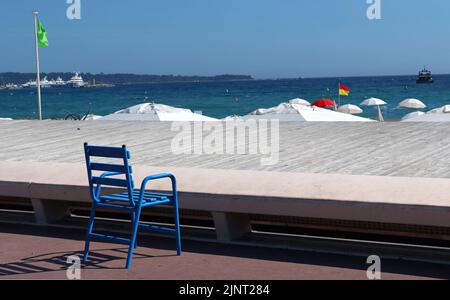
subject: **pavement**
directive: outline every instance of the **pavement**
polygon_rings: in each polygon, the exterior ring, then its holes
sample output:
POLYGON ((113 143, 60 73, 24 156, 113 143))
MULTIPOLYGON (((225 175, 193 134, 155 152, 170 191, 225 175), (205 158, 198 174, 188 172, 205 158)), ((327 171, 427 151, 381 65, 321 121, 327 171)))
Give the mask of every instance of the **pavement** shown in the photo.
MULTIPOLYGON (((367 280, 366 270, 369 266, 366 262, 366 258, 356 256, 327 254, 310 251, 304 251, 247 246, 229 245, 218 243, 183 240, 183 254, 178 257, 175 252, 175 243, 172 239, 152 236, 147 236, 139 238, 139 246, 135 252, 132 269, 128 271, 124 268, 127 251, 127 246, 93 241, 91 245, 91 263, 81 268, 81 279, 159 279, 182 280, 269 280, 288 279, 292 280, 313 279, 324 279, 339 280, 344 279, 367 280)), ((67 279, 66 275, 69 264, 67 258, 74 255, 81 257, 84 244, 84 230, 22 225, 0 224, 0 279, 67 279)), ((450 279, 450 267, 442 265, 381 258, 381 279, 393 280, 426 279, 450 279)))

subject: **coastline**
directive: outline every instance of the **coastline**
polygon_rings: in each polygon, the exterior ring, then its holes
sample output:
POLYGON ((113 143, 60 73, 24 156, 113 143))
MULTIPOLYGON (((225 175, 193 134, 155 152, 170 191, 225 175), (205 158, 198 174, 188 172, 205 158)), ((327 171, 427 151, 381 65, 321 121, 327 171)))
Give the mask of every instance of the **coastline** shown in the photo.
MULTIPOLYGON (((260 79, 224 81, 147 83, 131 84, 119 84, 111 88, 79 89, 72 89, 63 87, 42 89, 43 107, 44 117, 56 119, 62 119, 68 114, 82 115, 89 111, 94 114, 104 116, 133 105, 146 102, 155 102, 181 108, 187 108, 193 111, 201 111, 204 115, 220 119, 234 115, 243 116, 257 109, 273 107, 279 104, 298 97, 312 101, 321 98, 327 98, 337 100, 337 78, 327 79, 280 80, 264 80, 260 79)), ((403 109, 398 109, 398 103, 407 98, 416 98, 422 100, 427 106, 426 111, 450 104, 450 76, 436 77, 436 83, 428 85, 417 85, 412 77, 398 77, 362 78, 348 79, 345 83, 351 90, 349 97, 340 97, 341 105, 346 104, 360 105, 361 101, 370 97, 378 97, 386 101, 387 105, 383 109, 383 114, 386 120, 397 121, 413 110, 403 109)), ((0 109, 1 117, 20 119, 34 117, 37 108, 36 97, 32 88, 17 90, 0 90, 0 109)), ((376 111, 370 108, 363 108, 364 112, 361 116, 367 118, 376 118, 376 111)))

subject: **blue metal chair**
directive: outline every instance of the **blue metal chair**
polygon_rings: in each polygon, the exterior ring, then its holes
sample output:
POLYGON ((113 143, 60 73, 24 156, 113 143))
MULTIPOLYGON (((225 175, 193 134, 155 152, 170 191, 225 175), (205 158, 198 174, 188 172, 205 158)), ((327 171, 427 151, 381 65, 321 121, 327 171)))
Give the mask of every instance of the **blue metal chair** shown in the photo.
POLYGON ((130 153, 125 145, 121 147, 114 147, 92 146, 85 143, 84 146, 88 176, 90 193, 93 202, 85 244, 84 261, 86 263, 89 256, 89 246, 91 238, 95 238, 129 245, 129 250, 125 268, 130 269, 134 247, 138 246, 136 241, 138 228, 142 228, 175 235, 176 239, 177 254, 181 256, 181 246, 176 178, 171 174, 159 174, 146 177, 141 184, 141 189, 134 189, 134 185, 131 166, 129 165, 130 153), (93 230, 96 211, 97 207, 123 211, 128 211, 131 215, 131 221, 132 229, 131 238, 129 239, 94 233, 93 230), (164 227, 139 223, 142 208, 157 206, 158 205, 173 206, 174 219, 175 227, 164 227), (160 179, 170 177, 172 184, 172 193, 168 194, 162 193, 152 193, 145 191, 149 181, 160 179), (102 186, 126 188, 126 191, 108 195, 102 195, 102 186), (119 159, 120 163, 116 164, 92 162, 91 157, 112 158, 119 159), (99 175, 93 175, 97 171, 105 172, 99 175), (117 178, 118 175, 123 178, 117 178))

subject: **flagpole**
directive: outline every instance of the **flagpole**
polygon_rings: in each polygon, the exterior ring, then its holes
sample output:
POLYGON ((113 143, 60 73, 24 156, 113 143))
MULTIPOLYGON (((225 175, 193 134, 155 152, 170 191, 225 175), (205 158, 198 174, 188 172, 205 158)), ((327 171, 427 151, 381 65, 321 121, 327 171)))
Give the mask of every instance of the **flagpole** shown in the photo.
POLYGON ((341 84, 339 80, 338 87, 338 106, 340 106, 340 86, 341 84))
POLYGON ((37 17, 38 13, 39 12, 35 11, 33 13, 34 18, 35 32, 35 41, 36 61, 37 76, 36 79, 37 88, 38 102, 38 110, 39 120, 42 120, 42 113, 41 96, 40 75, 39 53, 38 33, 37 29, 38 21, 37 17))

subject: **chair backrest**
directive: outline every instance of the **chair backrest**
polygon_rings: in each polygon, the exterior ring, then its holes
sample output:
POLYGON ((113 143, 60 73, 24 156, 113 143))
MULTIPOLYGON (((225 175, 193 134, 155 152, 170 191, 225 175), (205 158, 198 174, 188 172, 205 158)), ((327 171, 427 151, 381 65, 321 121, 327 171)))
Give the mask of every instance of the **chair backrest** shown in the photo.
POLYGON ((132 174, 132 169, 128 161, 131 158, 130 153, 125 145, 121 147, 92 146, 85 143, 84 146, 89 183, 91 197, 93 201, 100 202, 100 195, 102 186, 117 187, 126 188, 129 196, 130 205, 135 205, 133 198, 133 194, 134 184, 132 174), (117 159, 120 161, 116 164, 99 162, 94 162, 92 158, 100 158, 117 159), (99 174, 93 174, 97 171, 102 171, 105 173, 99 174), (117 176, 123 177, 118 179, 117 176))

